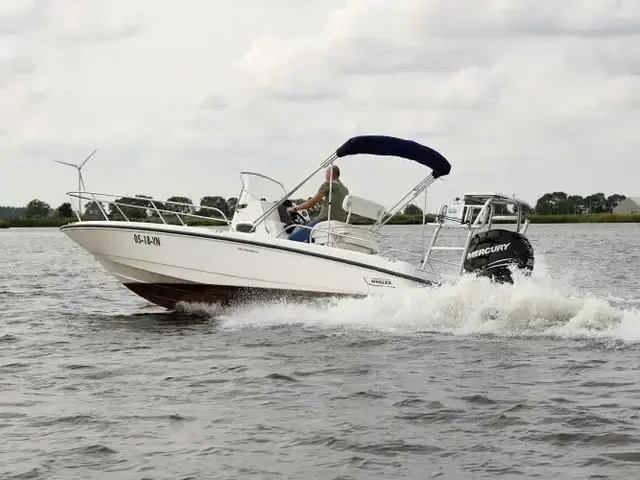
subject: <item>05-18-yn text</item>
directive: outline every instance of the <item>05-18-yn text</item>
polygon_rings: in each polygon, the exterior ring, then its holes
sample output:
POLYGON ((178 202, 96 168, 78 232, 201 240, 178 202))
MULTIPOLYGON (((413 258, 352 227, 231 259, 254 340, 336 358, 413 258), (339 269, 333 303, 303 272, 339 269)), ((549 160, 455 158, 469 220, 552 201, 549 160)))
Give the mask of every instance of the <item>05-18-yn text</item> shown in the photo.
POLYGON ((137 234, 133 234, 133 236, 135 243, 154 246, 160 246, 160 240, 158 236, 153 236, 137 234))

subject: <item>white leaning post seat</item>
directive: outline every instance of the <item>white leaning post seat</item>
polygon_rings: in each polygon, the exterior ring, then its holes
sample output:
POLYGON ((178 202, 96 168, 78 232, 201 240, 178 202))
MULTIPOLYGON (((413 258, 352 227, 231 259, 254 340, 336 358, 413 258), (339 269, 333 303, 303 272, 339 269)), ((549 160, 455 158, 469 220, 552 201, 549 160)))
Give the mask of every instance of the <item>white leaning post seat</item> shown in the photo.
POLYGON ((314 227, 311 233, 311 239, 313 243, 373 254, 378 252, 377 237, 370 228, 365 228, 354 225, 348 223, 352 215, 356 215, 376 221, 380 220, 386 211, 384 206, 360 197, 348 195, 343 200, 342 207, 347 213, 347 223, 334 220, 321 222, 314 227))
POLYGON ((377 221, 385 214, 385 207, 381 205, 363 198, 351 195, 346 195, 341 206, 348 214, 347 222, 352 214, 367 218, 371 220, 377 221))

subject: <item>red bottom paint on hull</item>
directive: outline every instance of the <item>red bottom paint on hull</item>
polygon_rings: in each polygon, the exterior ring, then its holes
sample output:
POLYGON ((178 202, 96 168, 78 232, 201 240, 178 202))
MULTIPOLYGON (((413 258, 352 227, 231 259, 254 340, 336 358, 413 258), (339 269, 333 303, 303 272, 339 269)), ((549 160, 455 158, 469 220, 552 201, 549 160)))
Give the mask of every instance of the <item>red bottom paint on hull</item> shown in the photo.
POLYGON ((158 283, 125 283, 124 285, 135 294, 155 304, 172 310, 176 309, 176 305, 181 302, 190 303, 201 303, 228 307, 236 305, 258 302, 266 302, 284 300, 302 301, 327 298, 348 297, 356 298, 365 296, 322 293, 276 289, 196 284, 158 283))

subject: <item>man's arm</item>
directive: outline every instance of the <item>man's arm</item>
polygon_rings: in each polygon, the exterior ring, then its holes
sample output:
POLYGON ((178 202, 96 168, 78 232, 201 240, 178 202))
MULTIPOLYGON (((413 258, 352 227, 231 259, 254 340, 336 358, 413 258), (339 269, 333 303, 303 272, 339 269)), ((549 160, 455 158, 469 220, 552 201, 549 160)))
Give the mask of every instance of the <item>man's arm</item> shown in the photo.
POLYGON ((312 197, 306 201, 301 204, 292 207, 292 210, 296 211, 304 209, 312 208, 314 206, 328 194, 328 182, 324 182, 320 187, 317 193, 312 197))
POLYGON ((320 191, 317 193, 311 198, 301 204, 299 204, 293 207, 293 210, 296 211, 306 209, 308 209, 314 206, 321 200, 324 198, 324 194, 320 191))

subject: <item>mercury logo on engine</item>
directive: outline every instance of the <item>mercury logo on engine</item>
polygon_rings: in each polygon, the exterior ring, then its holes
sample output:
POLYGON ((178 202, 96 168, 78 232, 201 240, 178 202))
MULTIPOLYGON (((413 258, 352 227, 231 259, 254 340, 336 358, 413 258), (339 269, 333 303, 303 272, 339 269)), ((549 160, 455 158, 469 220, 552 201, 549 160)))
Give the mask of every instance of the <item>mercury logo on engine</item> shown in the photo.
POLYGON ((487 255, 491 253, 500 252, 507 250, 510 245, 510 242, 508 243, 494 246, 476 250, 467 254, 467 259, 472 259, 483 255, 487 255))

